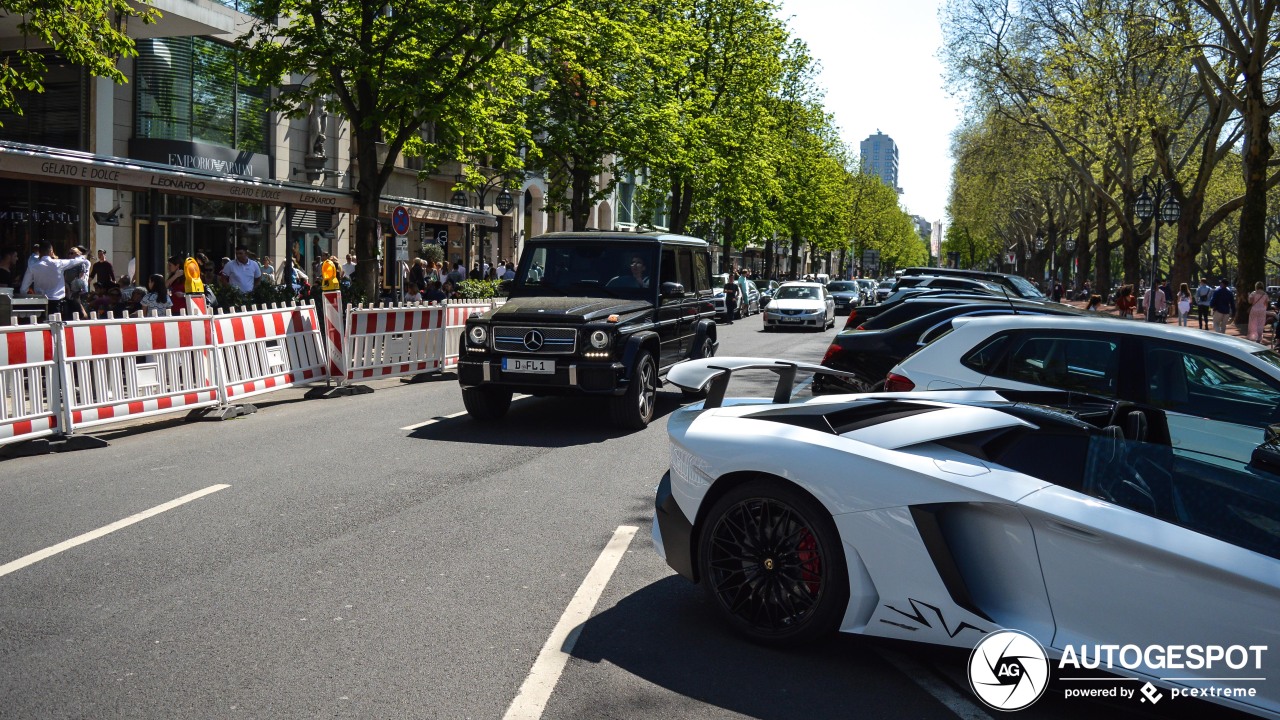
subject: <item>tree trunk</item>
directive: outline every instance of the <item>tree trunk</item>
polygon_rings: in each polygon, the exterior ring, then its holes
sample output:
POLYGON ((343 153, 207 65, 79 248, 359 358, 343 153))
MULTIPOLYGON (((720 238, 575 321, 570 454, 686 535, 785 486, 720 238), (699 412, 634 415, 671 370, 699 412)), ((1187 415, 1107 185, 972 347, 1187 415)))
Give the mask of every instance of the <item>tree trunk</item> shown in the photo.
MULTIPOLYGON (((379 275, 378 259, 380 254, 381 228, 379 220, 380 189, 377 185, 380 168, 376 152, 377 130, 360 130, 358 125, 352 124, 356 129, 356 157, 360 180, 356 185, 357 197, 356 249, 357 263, 355 285, 368 301, 377 301, 380 294, 381 282, 379 275)), ((303 268, 304 272, 311 273, 311 268, 303 268)))
MULTIPOLYGON (((1238 300, 1243 300, 1252 290, 1254 282, 1266 280, 1266 258, 1267 186, 1268 164, 1273 153, 1273 147, 1269 141, 1270 124, 1262 82, 1264 77, 1260 71, 1246 73, 1244 118, 1247 126, 1243 160, 1245 185, 1244 200, 1241 210, 1237 248, 1239 272, 1235 280, 1238 300)), ((1246 323, 1249 309, 1246 303, 1237 301, 1236 324, 1246 323)))
POLYGON ((673 234, 682 234, 686 233, 692 203, 693 193, 692 183, 690 179, 673 174, 671 185, 671 201, 669 229, 673 234))
POLYGON ((729 271, 733 271, 732 251, 736 237, 736 226, 732 217, 725 217, 723 221, 723 243, 722 252, 728 266, 729 271))
POLYGON ((1126 227, 1121 227, 1121 242, 1123 254, 1123 270, 1125 283, 1133 285, 1136 289, 1142 276, 1139 251, 1141 244, 1141 237, 1133 229, 1126 227))
POLYGON ((772 279, 773 275, 773 261, 775 241, 771 234, 766 240, 765 245, 765 261, 763 271, 765 279, 772 279))
POLYGON ((588 172, 575 169, 571 174, 571 183, 570 220, 573 231, 582 231, 588 229, 588 220, 592 204, 590 200, 592 179, 588 172))
POLYGON ((1106 214, 1099 211, 1096 220, 1096 240, 1095 245, 1096 265, 1097 269, 1094 283, 1095 293, 1101 295, 1104 302, 1108 301, 1112 284, 1111 269, 1111 249, 1108 232, 1106 214))
POLYGON ((788 279, 795 280, 799 275, 799 267, 800 247, 802 239, 798 231, 793 231, 791 238, 790 259, 790 265, 788 275, 788 279))

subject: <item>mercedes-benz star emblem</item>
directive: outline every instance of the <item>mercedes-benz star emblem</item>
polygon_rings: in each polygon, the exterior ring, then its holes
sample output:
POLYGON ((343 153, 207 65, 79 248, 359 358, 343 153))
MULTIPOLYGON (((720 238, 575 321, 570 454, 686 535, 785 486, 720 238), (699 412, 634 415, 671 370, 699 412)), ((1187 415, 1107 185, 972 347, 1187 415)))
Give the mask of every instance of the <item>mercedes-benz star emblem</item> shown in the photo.
POLYGON ((530 351, 537 351, 544 345, 544 338, 541 332, 536 330, 530 330, 524 337, 523 341, 524 347, 530 351))

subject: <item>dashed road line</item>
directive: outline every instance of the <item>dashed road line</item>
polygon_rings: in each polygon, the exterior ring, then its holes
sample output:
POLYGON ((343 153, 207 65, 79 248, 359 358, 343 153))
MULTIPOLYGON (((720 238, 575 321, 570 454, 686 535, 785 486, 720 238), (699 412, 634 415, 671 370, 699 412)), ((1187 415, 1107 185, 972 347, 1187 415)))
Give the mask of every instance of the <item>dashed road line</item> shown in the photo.
POLYGON ((590 619, 593 610, 624 553, 638 530, 636 526, 619 526, 591 569, 543 646, 522 686, 504 716, 504 720, 539 720, 586 622, 590 619))
POLYGON ((9 574, 77 546, 83 544, 200 498, 230 487, 228 484, 217 484, 170 501, 102 527, 25 556, 0 566, 0 577, 9 574))
MULTIPOLYGON (((422 422, 408 426, 400 428, 403 431, 412 431, 435 424, 442 421, 461 417, 467 414, 465 410, 448 415, 442 416, 437 416, 422 422)), ((513 402, 531 396, 522 394, 515 394, 512 399, 513 402)))

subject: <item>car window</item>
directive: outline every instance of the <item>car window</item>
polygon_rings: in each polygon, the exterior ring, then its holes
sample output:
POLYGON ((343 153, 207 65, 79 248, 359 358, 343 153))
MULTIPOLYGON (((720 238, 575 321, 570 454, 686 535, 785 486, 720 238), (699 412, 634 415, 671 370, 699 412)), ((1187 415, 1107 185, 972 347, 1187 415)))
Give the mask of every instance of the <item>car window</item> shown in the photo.
MULTIPOLYGON (((679 248, 677 252, 676 282, 680 283, 686 290, 692 292, 695 288, 695 284, 693 264, 693 252, 688 248, 679 248)), ((666 281, 665 275, 663 280, 666 281)))
POLYGON ((992 375, 995 364, 1003 355, 1005 350, 1009 344, 1011 336, 1007 334, 1002 334, 996 337, 987 340, 962 358, 961 363, 968 368, 985 375, 992 375))
POLYGON ((805 299, 820 299, 820 288, 795 286, 789 287, 781 287, 775 294, 775 299, 782 300, 805 299))
POLYGON ((1276 422, 1280 403, 1280 387, 1270 379, 1228 356, 1186 345, 1148 341, 1145 352, 1148 402, 1166 410, 1228 422, 1260 427, 1276 422))
POLYGON ((1280 477, 1266 469, 1226 459, 1176 454, 1170 446, 1133 440, 1114 434, 1093 435, 1087 454, 1082 492, 1102 500, 1274 558, 1280 558, 1280 477))
POLYGON ((1031 298, 1045 298, 1044 294, 1029 281, 1019 276, 1009 276, 1009 280, 1021 296, 1031 298))
POLYGON ((1111 397, 1116 397, 1119 371, 1119 343, 1113 340, 1047 333, 1026 333, 1017 338, 1007 360, 991 374, 1018 382, 1058 389, 1091 393, 1111 397))
POLYGON ((711 289, 710 280, 710 268, 708 256, 705 251, 694 251, 693 256, 695 280, 694 290, 703 291, 711 289))

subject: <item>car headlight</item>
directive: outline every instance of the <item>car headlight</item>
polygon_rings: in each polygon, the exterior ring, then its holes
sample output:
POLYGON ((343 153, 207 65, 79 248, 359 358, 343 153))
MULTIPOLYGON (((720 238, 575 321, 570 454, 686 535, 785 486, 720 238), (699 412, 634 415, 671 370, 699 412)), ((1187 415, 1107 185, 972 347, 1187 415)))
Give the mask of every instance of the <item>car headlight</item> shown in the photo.
POLYGON ((468 337, 471 343, 475 345, 484 345, 487 340, 487 328, 483 325, 473 325, 468 332, 468 337))
POLYGON ((603 330, 594 330, 590 336, 590 343, 592 347, 599 350, 603 350, 609 346, 611 337, 609 333, 603 330))

